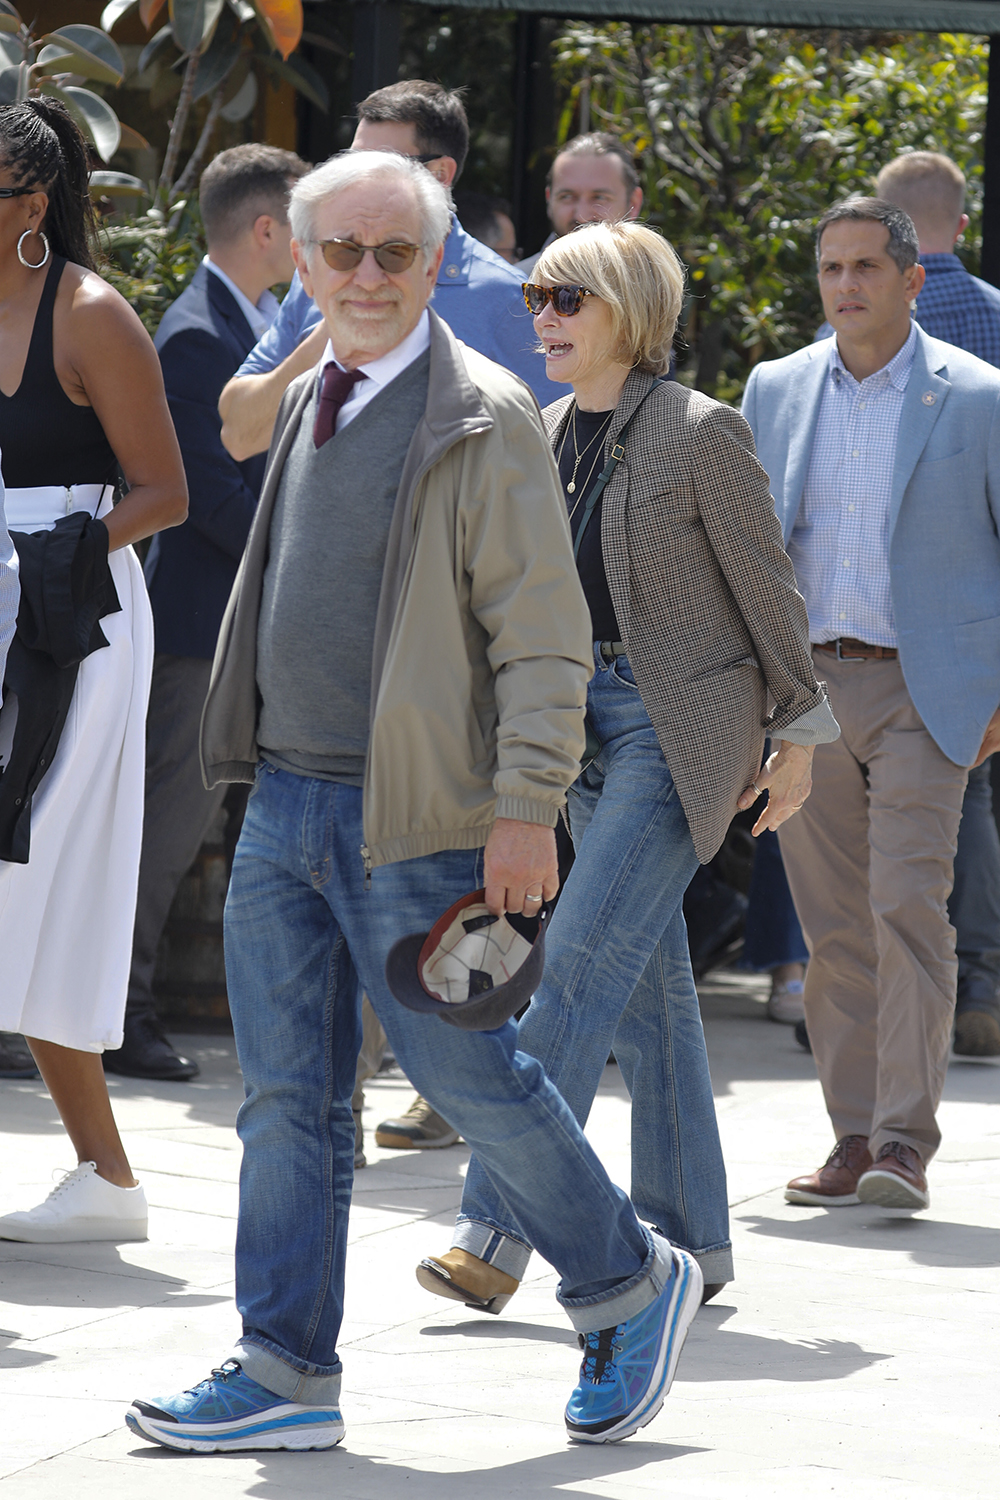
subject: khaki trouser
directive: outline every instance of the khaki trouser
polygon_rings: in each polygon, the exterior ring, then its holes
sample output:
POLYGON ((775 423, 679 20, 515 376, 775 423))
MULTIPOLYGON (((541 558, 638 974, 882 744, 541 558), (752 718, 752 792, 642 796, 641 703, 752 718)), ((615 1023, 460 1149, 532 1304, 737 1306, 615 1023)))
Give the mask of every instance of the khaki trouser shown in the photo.
POLYGON ((926 1163, 941 1143, 935 1115, 944 1083, 956 995, 955 935, 946 913, 967 771, 945 758, 912 704, 898 661, 844 660, 816 652, 816 674, 828 682, 831 704, 843 732, 840 740, 815 750, 812 794, 802 810, 781 827, 779 838, 790 885, 811 956, 805 986, 805 1009, 808 1032, 835 1135, 868 1135, 873 1156, 891 1139, 912 1146, 926 1163))

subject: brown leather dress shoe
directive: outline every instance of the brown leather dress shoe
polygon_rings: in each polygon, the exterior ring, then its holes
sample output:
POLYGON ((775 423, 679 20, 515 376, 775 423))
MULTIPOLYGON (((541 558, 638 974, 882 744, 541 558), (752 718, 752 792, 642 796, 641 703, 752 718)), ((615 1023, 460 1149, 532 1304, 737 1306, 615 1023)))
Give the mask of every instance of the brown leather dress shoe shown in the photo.
POLYGON ((416 1277, 421 1286, 439 1296, 458 1301, 475 1310, 498 1314, 518 1289, 519 1281, 468 1252, 456 1247, 439 1256, 426 1258, 417 1266, 416 1277))
POLYGON ((824 1165, 814 1173, 792 1179, 785 1189, 785 1200, 790 1203, 830 1207, 853 1205, 859 1203, 858 1184, 860 1177, 872 1167, 872 1159, 868 1150, 868 1138, 861 1135, 848 1135, 839 1140, 824 1165))
POLYGON ((922 1160, 916 1151, 903 1143, 891 1141, 882 1147, 871 1169, 865 1172, 858 1182, 858 1198, 860 1202, 886 1207, 916 1210, 929 1207, 929 1194, 922 1160))

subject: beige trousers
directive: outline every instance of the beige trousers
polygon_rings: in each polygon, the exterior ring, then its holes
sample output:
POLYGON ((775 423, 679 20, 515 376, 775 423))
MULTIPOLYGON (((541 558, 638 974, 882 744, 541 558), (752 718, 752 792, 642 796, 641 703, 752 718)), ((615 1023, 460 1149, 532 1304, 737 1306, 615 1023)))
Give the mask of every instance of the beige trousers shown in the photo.
POLYGON ((913 706, 898 661, 844 660, 816 652, 816 674, 828 682, 831 705, 843 731, 839 741, 815 749, 812 793, 802 810, 781 827, 779 838, 790 886, 811 956, 805 986, 806 1025, 836 1138, 851 1134, 868 1135, 873 1156, 890 1140, 902 1141, 928 1162, 941 1142, 935 1115, 944 1083, 956 996, 955 934, 946 915, 967 771, 945 758, 913 706))

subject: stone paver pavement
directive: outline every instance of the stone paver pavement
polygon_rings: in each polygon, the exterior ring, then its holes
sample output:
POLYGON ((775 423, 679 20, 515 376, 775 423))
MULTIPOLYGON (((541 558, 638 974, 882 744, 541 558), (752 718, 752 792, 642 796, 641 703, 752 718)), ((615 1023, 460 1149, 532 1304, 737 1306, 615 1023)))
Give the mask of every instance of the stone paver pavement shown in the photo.
MULTIPOLYGON (((231 1126, 242 1092, 230 1040, 185 1038, 203 1066, 202 1079, 184 1086, 112 1080, 117 1117, 152 1206, 148 1244, 0 1247, 0 1500, 286 1500, 399 1500, 477 1500, 502 1496, 594 1496, 614 1500, 668 1493, 672 1500, 788 1500, 816 1496, 862 1500, 960 1500, 997 1495, 997 1298, 1000 1257, 1000 1067, 953 1062, 941 1116, 946 1141, 931 1170, 932 1210, 912 1218, 860 1207, 829 1212, 787 1206, 781 1190, 789 1175, 821 1162, 830 1145, 812 1064, 787 1029, 765 1022, 761 982, 723 973, 704 989, 704 1009, 729 1177, 738 1280, 697 1316, 667 1405, 649 1428, 618 1446, 575 1448, 565 1442, 561 1413, 579 1362, 575 1339, 553 1299, 554 1275, 536 1256, 516 1297, 500 1318, 486 1318, 426 1295, 412 1276, 420 1255, 446 1247, 468 1155, 465 1147, 415 1154, 370 1150, 354 1194, 344 1342, 346 1443, 330 1453, 189 1456, 143 1446, 121 1424, 127 1402, 192 1385, 227 1353, 239 1329, 230 1297, 239 1149, 231 1126)), ((38 1083, 0 1082, 3 1210, 39 1201, 54 1168, 72 1164, 54 1109, 38 1083)), ((619 1075, 609 1067, 588 1131, 618 1182, 628 1185, 629 1108, 619 1075)), ((411 1091, 400 1077, 382 1076, 368 1090, 367 1127, 407 1106, 411 1091)))

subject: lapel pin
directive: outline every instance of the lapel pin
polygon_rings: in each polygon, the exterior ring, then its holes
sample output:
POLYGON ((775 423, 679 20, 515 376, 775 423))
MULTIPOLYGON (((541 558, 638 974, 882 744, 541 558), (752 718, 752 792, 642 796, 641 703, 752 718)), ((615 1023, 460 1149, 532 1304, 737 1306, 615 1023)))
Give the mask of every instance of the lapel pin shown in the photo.
POLYGON ((933 392, 928 391, 924 393, 922 400, 925 405, 930 406, 935 405, 936 397, 933 392))

